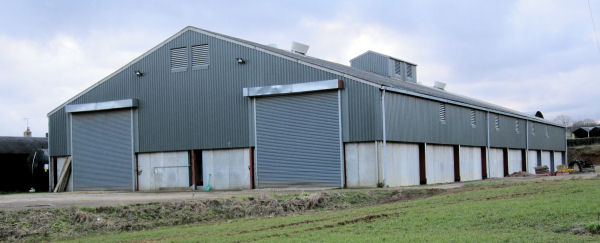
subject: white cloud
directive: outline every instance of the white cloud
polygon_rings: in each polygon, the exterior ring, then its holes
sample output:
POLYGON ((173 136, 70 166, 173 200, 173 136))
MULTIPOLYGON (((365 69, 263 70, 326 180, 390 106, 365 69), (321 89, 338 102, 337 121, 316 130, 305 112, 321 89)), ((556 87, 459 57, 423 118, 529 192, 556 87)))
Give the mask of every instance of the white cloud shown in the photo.
POLYGON ((418 64, 418 77, 420 81, 429 84, 436 80, 445 80, 454 74, 451 67, 438 61, 435 51, 438 44, 429 37, 415 34, 401 33, 387 26, 346 17, 328 19, 306 18, 300 20, 299 25, 306 40, 311 47, 308 54, 323 59, 349 65, 349 60, 369 50, 392 56, 410 62, 418 64))
POLYGON ((57 34, 45 41, 36 41, 0 35, 0 65, 4 68, 0 69, 0 112, 5 117, 0 120, 0 135, 21 136, 25 128, 25 118, 31 118, 29 123, 34 136, 43 136, 47 131, 47 113, 67 99, 93 84, 142 53, 143 49, 150 49, 152 40, 148 40, 144 34, 126 33, 92 33, 86 36, 73 36, 62 34, 57 34))

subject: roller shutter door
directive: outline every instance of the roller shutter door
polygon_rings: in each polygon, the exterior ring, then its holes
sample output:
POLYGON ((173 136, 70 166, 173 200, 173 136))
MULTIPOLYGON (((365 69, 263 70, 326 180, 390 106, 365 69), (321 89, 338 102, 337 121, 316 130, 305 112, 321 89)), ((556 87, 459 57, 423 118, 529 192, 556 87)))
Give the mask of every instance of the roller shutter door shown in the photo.
POLYGON ((132 121, 131 109, 124 110, 119 110, 98 112, 76 113, 72 114, 72 134, 73 178, 73 186, 74 190, 134 190, 133 173, 133 156, 132 121))
POLYGON ((339 187, 343 186, 341 161, 339 104, 337 91, 331 92, 321 92, 293 95, 265 97, 256 98, 256 145, 257 187, 308 186, 322 186, 339 187))

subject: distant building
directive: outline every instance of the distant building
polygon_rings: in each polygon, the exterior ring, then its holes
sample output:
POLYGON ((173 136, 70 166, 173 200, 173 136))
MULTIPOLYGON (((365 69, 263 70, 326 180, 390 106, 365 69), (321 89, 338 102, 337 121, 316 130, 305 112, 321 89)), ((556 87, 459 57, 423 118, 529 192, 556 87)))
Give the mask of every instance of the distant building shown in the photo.
POLYGON ((69 190, 157 190, 176 187, 181 188, 210 185, 213 189, 236 189, 297 186, 352 187, 401 186, 475 180, 493 177, 503 177, 518 171, 531 171, 537 165, 548 165, 553 171, 556 165, 564 163, 566 143, 564 126, 490 103, 454 94, 445 90, 445 83, 438 82, 434 88, 418 84, 416 65, 388 55, 368 51, 352 59, 349 66, 307 56, 308 46, 295 42, 292 52, 192 27, 187 27, 141 56, 51 111, 49 117, 50 152, 55 178, 68 156, 72 158, 72 175, 69 190))
POLYGON ((49 173, 43 167, 48 165, 48 142, 47 138, 41 137, 14 137, 0 136, 0 171, 0 191, 7 192, 23 192, 28 191, 33 187, 37 191, 49 191, 49 173))
POLYGON ((600 126, 588 126, 584 127, 581 127, 573 131, 575 138, 579 138, 596 137, 600 137, 600 126))

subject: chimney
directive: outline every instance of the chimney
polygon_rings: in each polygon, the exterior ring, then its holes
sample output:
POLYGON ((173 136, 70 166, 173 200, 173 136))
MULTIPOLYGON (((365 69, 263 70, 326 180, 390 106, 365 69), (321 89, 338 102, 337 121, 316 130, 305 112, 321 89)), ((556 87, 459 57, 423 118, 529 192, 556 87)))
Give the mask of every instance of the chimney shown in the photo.
POLYGON ((24 135, 24 137, 31 137, 32 133, 29 127, 27 127, 27 130, 23 133, 24 135))

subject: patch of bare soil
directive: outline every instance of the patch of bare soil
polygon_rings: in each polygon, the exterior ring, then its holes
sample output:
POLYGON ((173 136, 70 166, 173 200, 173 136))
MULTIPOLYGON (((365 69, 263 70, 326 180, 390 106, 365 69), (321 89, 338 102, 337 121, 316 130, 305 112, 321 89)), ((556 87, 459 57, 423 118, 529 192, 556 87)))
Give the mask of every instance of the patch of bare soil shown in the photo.
POLYGON ((521 172, 515 172, 509 175, 509 177, 534 177, 536 176, 532 174, 524 171, 519 171, 521 172))
POLYGON ((600 144, 592 144, 594 145, 589 145, 569 147, 568 150, 568 161, 580 160, 587 161, 588 161, 596 165, 600 165, 600 144))
MULTIPOLYGON (((308 194, 276 198, 263 194, 246 198, 198 200, 136 204, 121 206, 106 206, 91 208, 81 208, 77 207, 45 209, 33 209, 14 211, 0 211, 0 241, 25 239, 34 240, 44 240, 85 235, 91 233, 133 231, 171 225, 175 225, 249 217, 272 216, 298 214, 316 210, 331 210, 418 199, 439 194, 445 191, 440 189, 427 189, 399 190, 382 189, 378 190, 330 192, 319 192, 308 194)), ((291 224, 273 227, 288 227, 294 225, 291 224)), ((309 222, 300 222, 294 224, 311 223, 309 222)), ((267 230, 271 228, 260 229, 267 230)))

